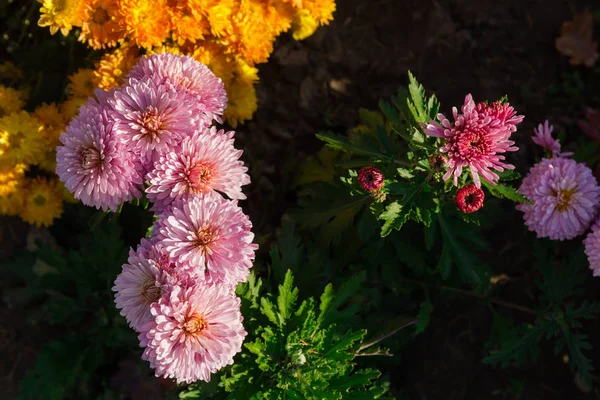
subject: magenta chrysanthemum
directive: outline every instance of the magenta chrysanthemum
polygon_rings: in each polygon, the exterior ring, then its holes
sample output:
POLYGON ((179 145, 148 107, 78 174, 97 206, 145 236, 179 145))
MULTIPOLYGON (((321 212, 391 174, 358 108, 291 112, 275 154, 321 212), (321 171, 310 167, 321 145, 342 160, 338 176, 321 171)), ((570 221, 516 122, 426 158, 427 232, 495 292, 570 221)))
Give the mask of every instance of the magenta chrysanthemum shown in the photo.
POLYGON ((155 203, 153 208, 160 211, 177 199, 186 200, 194 196, 213 191, 219 191, 234 199, 245 199, 246 197, 242 192, 242 186, 250 183, 250 177, 246 174, 247 169, 239 158, 243 152, 234 148, 234 131, 228 132, 207 127, 182 141, 180 149, 173 150, 165 154, 154 164, 154 169, 146 175, 150 185, 146 190, 149 200, 155 203))
POLYGON ((74 194, 75 198, 80 199, 84 204, 105 210, 109 209, 116 211, 121 204, 141 195, 136 186, 142 183, 139 167, 131 160, 135 158, 127 150, 119 138, 114 128, 114 123, 109 116, 107 110, 92 100, 86 105, 81 107, 79 115, 72 120, 65 132, 61 134, 60 139, 63 146, 58 146, 56 158, 57 163, 56 172, 64 183, 66 188, 74 194))
POLYGON ((522 121, 523 116, 515 116, 516 112, 508 103, 502 104, 497 102, 489 106, 483 103, 476 106, 470 94, 466 96, 460 115, 457 109, 453 107, 454 124, 450 122, 443 114, 437 114, 441 124, 433 120, 426 124, 422 124, 425 133, 430 136, 445 139, 447 143, 439 150, 448 155, 449 159, 445 166, 449 168, 443 178, 446 180, 453 176, 454 185, 458 187, 458 179, 464 168, 469 167, 475 186, 480 187, 480 177, 493 184, 500 178, 491 169, 501 172, 505 169, 514 169, 513 165, 504 163, 505 157, 500 154, 518 150, 513 141, 509 140, 511 133, 516 130, 516 124, 522 121))
POLYGON ((184 382, 189 383, 199 380, 209 382, 212 374, 225 366, 232 364, 234 355, 239 352, 246 334, 242 324, 243 319, 240 310, 240 300, 231 291, 230 287, 217 285, 211 286, 201 283, 194 287, 185 289, 177 286, 157 303, 152 304, 151 310, 154 320, 146 325, 139 337, 141 346, 146 348, 141 358, 149 361, 157 376, 176 379, 178 383, 184 382))
POLYGON ((455 199, 455 203, 460 211, 464 213, 471 213, 476 211, 483 207, 484 201, 485 196, 483 191, 479 188, 472 184, 467 185, 458 190, 455 199))
POLYGON ((129 148, 135 153, 140 155, 143 161, 150 160, 155 156, 154 152, 166 152, 176 147, 181 140, 196 130, 198 123, 194 116, 194 107, 186 93, 169 90, 164 86, 157 85, 149 79, 128 85, 114 92, 114 99, 109 102, 113 110, 111 115, 116 121, 115 128, 129 148))
POLYGON ((237 200, 227 200, 215 193, 208 193, 201 196, 191 198, 184 202, 177 202, 168 210, 161 215, 154 229, 153 233, 158 245, 168 252, 171 257, 181 264, 187 264, 198 270, 198 275, 209 282, 234 284, 245 280, 251 267, 257 245, 252 243, 254 235, 251 231, 252 225, 249 219, 237 205, 237 200))
POLYGON ((574 154, 571 152, 560 153, 561 147, 559 140, 553 139, 552 134, 554 129, 552 125, 550 125, 548 119, 543 124, 539 124, 537 128, 534 128, 534 136, 532 139, 534 143, 549 151, 553 157, 566 157, 574 154))
POLYGON ((380 170, 373 166, 369 166, 363 168, 358 171, 358 177, 357 179, 362 188, 366 191, 375 191, 380 189, 383 185, 384 179, 383 175, 380 170))
POLYGON ((209 121, 214 118, 219 120, 218 116, 223 114, 227 104, 227 97, 222 80, 214 75, 206 65, 200 63, 188 56, 176 55, 171 53, 153 54, 142 58, 129 74, 130 82, 151 77, 156 84, 166 86, 192 95, 207 117, 209 121))
POLYGON ((600 276, 600 221, 596 221, 593 225, 591 231, 587 236, 583 242, 585 247, 585 252, 587 256, 589 264, 589 268, 593 271, 593 276, 597 277, 600 276))
POLYGON ((114 287, 111 289, 116 292, 115 297, 115 302, 118 309, 121 309, 121 315, 125 316, 131 327, 139 331, 143 324, 153 320, 150 310, 150 305, 159 300, 167 287, 167 275, 156 261, 148 257, 150 249, 147 241, 139 246, 136 251, 130 250, 128 262, 122 266, 122 272, 117 276, 114 287))
POLYGON ((524 220, 529 229, 537 233, 538 238, 547 237, 553 240, 561 240, 570 239, 581 234, 588 228, 595 217, 600 197, 600 189, 591 171, 586 165, 567 158, 552 158, 543 160, 532 168, 521 184, 519 191, 535 204, 518 204, 516 208, 524 213, 524 220))

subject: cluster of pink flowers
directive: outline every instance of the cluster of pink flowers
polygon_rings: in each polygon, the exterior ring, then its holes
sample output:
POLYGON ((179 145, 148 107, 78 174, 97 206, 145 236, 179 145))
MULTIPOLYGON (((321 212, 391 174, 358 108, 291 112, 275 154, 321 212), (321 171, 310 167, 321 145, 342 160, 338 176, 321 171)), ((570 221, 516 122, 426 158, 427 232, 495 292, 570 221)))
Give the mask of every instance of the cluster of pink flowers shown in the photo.
POLYGON ((452 110, 454 123, 440 113, 437 117, 440 122, 433 120, 426 124, 421 124, 425 133, 430 136, 445 139, 445 145, 439 150, 447 155, 448 159, 445 164, 448 169, 442 179, 446 180, 453 176, 454 185, 458 187, 458 179, 464 168, 469 168, 474 183, 477 188, 481 187, 480 177, 492 184, 496 183, 499 178, 492 170, 501 172, 507 169, 514 169, 513 165, 504 162, 505 158, 503 153, 519 150, 510 139, 511 134, 517 130, 516 125, 523 121, 524 116, 517 115, 515 110, 509 103, 495 102, 490 104, 482 103, 476 104, 470 94, 467 94, 460 114, 455 106, 452 110))
POLYGON ((212 373, 233 362, 234 355, 240 351, 246 333, 243 327, 239 301, 234 292, 237 283, 246 280, 257 248, 249 219, 237 204, 237 200, 245 198, 241 187, 251 181, 240 158, 242 151, 234 148, 234 134, 211 126, 214 120, 219 121, 228 101, 223 85, 207 67, 186 56, 164 53, 143 58, 130 73, 124 85, 109 92, 96 91, 97 100, 90 99, 60 137, 62 145, 57 148, 57 173, 68 189, 85 204, 99 209, 116 211, 121 204, 145 194, 157 216, 151 237, 142 240, 136 250, 132 249, 114 286, 116 304, 131 326, 138 332, 141 346, 145 348, 142 358, 149 361, 157 376, 174 378, 179 382, 209 381, 212 373))
MULTIPOLYGON (((537 233, 538 238, 548 238, 552 240, 566 240, 574 238, 584 233, 596 219, 600 205, 600 188, 590 168, 569 158, 574 153, 566 152, 561 152, 561 146, 558 140, 553 139, 551 135, 553 128, 547 120, 534 129, 533 141, 547 151, 552 157, 543 159, 532 167, 519 188, 520 192, 534 204, 517 204, 517 209, 523 212, 525 223, 530 230, 537 233)), ((596 277, 600 274, 600 220, 593 225, 592 231, 584 241, 589 261, 596 277)))

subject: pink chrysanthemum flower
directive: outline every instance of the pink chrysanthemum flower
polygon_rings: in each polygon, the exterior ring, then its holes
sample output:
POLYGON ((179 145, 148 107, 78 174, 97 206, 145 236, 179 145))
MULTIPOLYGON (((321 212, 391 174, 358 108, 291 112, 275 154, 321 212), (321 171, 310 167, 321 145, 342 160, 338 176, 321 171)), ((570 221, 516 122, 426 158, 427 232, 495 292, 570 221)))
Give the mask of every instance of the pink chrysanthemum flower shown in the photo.
POLYGON ((152 305, 151 310, 154 320, 146 324, 139 336, 141 346, 146 348, 141 358, 149 361, 157 376, 168 378, 175 378, 178 383, 184 382, 191 383, 200 380, 209 382, 212 374, 225 366, 233 363, 233 358, 241 349, 246 333, 242 324, 243 318, 240 311, 240 301, 227 286, 216 285, 212 286, 200 283, 196 286, 184 289, 176 285, 171 292, 152 305))
POLYGON ((593 276, 597 277, 600 276, 600 219, 593 224, 591 231, 587 236, 583 242, 585 247, 585 252, 587 256, 589 264, 589 268, 593 271, 593 276))
POLYGON ((67 189, 73 193, 75 198, 80 199, 84 204, 105 210, 110 209, 115 212, 121 204, 141 195, 136 185, 142 185, 142 178, 139 170, 139 166, 132 161, 134 157, 127 150, 120 140, 114 128, 114 123, 108 114, 107 110, 91 99, 88 104, 81 107, 79 115, 74 118, 59 138, 63 146, 58 146, 56 158, 57 163, 56 172, 65 185, 67 189))
POLYGON ((471 95, 469 93, 466 97, 460 115, 457 109, 453 107, 454 124, 450 122, 443 114, 437 114, 441 124, 433 120, 426 124, 422 124, 427 135, 446 139, 446 144, 439 150, 447 154, 449 159, 445 166, 449 168, 443 178, 445 181, 454 175, 453 184, 458 187, 458 179, 464 168, 469 167, 475 185, 479 188, 481 186, 480 177, 493 184, 500 178, 491 169, 501 172, 505 169, 514 169, 513 165, 504 163, 505 157, 500 154, 518 150, 513 141, 509 140, 511 134, 516 128, 516 124, 522 121, 523 116, 516 116, 513 108, 508 104, 493 103, 490 107, 482 102, 476 107, 471 95))
POLYGON ((213 191, 219 191, 234 199, 245 199, 246 197, 242 192, 242 186, 250 183, 250 178, 244 165, 240 158, 242 151, 234 148, 234 132, 205 127, 194 135, 183 140, 181 147, 164 154, 154 165, 154 169, 148 173, 146 180, 151 184, 146 190, 149 200, 154 202, 154 210, 161 210, 177 199, 186 200, 194 196, 213 191))
POLYGON ((516 208, 524 213, 524 220, 529 229, 537 233, 538 238, 547 237, 553 240, 563 240, 573 238, 581 234, 588 228, 595 217, 600 197, 600 189, 591 171, 586 165, 567 158, 544 159, 533 167, 524 179, 518 191, 535 204, 519 204, 516 208))
POLYGON ((366 191, 375 191, 380 189, 383 185, 384 179, 383 175, 380 170, 373 166, 369 166, 363 168, 358 171, 358 181, 362 188, 366 191))
POLYGON ((472 184, 468 184, 458 190, 455 199, 455 203, 460 211, 464 213, 471 213, 476 211, 483 207, 484 201, 485 196, 483 191, 479 188, 472 184))
POLYGON ((130 250, 128 262, 122 266, 122 272, 117 276, 114 287, 111 289, 116 292, 115 297, 116 307, 121 310, 121 315, 125 316, 131 327, 139 331, 143 324, 153 320, 153 317, 150 311, 150 306, 155 302, 159 300, 164 293, 169 288, 167 275, 156 261, 148 256, 151 250, 149 241, 145 241, 136 251, 130 250))
POLYGON ((222 115, 227 105, 227 97, 222 80, 214 75, 207 66, 198 62, 191 57, 166 52, 160 54, 156 54, 141 58, 139 62, 129 73, 130 82, 151 78, 156 84, 165 85, 170 88, 185 92, 193 96, 198 105, 206 115, 209 121, 215 118, 220 122, 218 115, 222 115))
POLYGON ((173 148, 185 137, 191 134, 197 127, 198 122, 193 115, 194 107, 189 96, 182 92, 178 92, 156 84, 150 80, 146 80, 127 85, 114 92, 114 99, 108 101, 113 110, 110 115, 116 120, 115 128, 121 136, 123 140, 134 153, 139 154, 144 162, 155 156, 154 151, 159 152, 169 151, 173 148))
POLYGON ((489 105, 481 101, 476 107, 476 110, 480 119, 485 119, 486 117, 490 117, 494 126, 497 124, 508 128, 511 132, 515 132, 517 130, 516 125, 522 122, 525 116, 518 115, 514 109, 509 103, 495 102, 489 105))
POLYGON ((252 243, 254 235, 251 231, 252 225, 249 219, 237 205, 237 201, 227 200, 217 194, 208 192, 202 196, 194 197, 185 202, 181 201, 175 202, 170 209, 162 213, 154 228, 153 234, 159 246, 168 252, 171 257, 179 264, 187 264, 197 269, 199 276, 210 282, 233 284, 244 281, 249 273, 254 257, 254 253, 258 246, 252 243))
POLYGON ((572 152, 568 152, 560 153, 561 147, 559 140, 553 139, 552 134, 554 129, 552 125, 550 125, 548 119, 543 124, 539 124, 537 128, 538 129, 534 128, 534 136, 532 139, 534 143, 551 152, 553 157, 566 157, 574 154, 572 152))

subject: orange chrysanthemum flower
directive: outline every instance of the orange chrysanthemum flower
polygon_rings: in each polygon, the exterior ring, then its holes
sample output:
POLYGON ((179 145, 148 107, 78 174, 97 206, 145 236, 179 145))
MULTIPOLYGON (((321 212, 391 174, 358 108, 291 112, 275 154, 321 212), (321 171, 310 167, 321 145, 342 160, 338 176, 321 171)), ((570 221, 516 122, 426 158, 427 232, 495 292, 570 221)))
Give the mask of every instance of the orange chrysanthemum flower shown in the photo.
POLYGON ((83 42, 87 41, 88 45, 94 49, 98 49, 115 46, 118 40, 122 39, 125 34, 124 28, 119 22, 121 18, 118 18, 119 6, 117 0, 90 0, 85 8, 81 33, 79 37, 79 41, 83 42))
POLYGON ((120 15, 125 25, 126 32, 134 43, 139 47, 150 48, 161 45, 169 36, 170 31, 169 14, 167 10, 166 0, 145 1, 133 0, 120 0, 120 15))
POLYGON ((194 43, 198 40, 204 39, 205 36, 210 34, 210 26, 207 18, 201 11, 201 0, 168 0, 168 8, 172 31, 171 35, 174 41, 182 46, 186 41, 194 43))

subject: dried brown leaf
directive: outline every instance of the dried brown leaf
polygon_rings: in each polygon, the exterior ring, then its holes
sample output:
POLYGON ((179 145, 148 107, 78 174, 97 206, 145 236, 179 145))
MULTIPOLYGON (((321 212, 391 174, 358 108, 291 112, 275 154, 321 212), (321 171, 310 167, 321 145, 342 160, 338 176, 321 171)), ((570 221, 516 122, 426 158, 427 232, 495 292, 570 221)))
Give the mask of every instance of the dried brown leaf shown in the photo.
POLYGON ((560 36, 556 39, 555 46, 559 53, 570 58, 569 62, 573 65, 584 65, 588 67, 592 67, 598 58, 597 42, 593 41, 593 24, 594 18, 591 12, 586 10, 574 16, 573 20, 562 22, 560 36))

